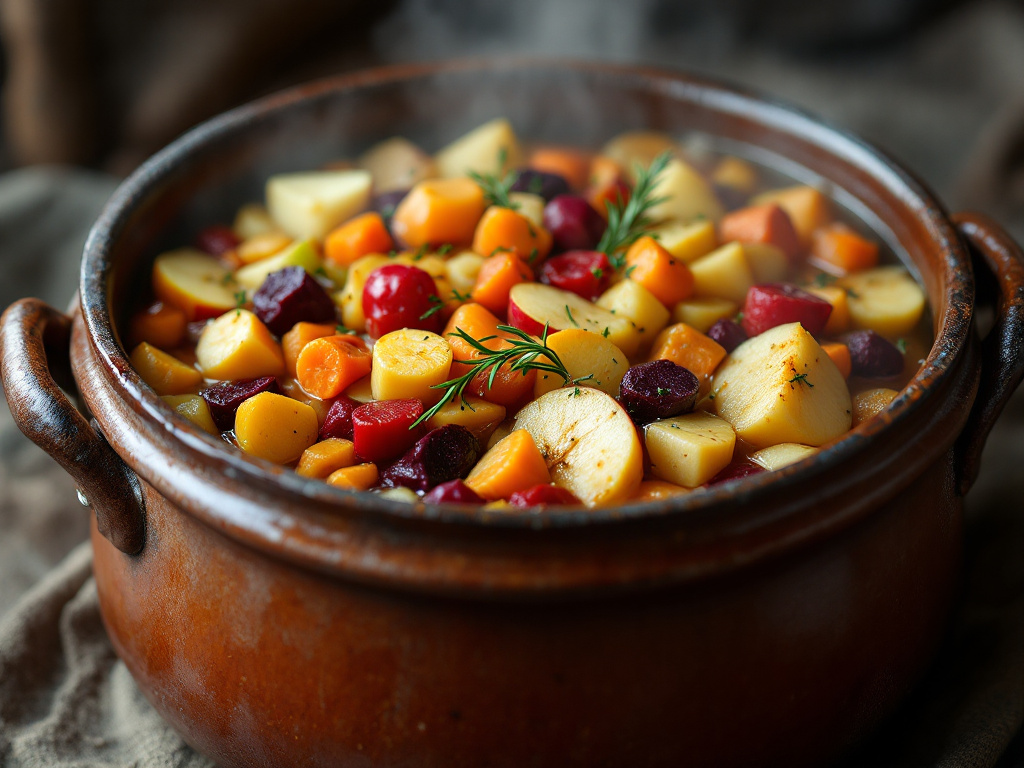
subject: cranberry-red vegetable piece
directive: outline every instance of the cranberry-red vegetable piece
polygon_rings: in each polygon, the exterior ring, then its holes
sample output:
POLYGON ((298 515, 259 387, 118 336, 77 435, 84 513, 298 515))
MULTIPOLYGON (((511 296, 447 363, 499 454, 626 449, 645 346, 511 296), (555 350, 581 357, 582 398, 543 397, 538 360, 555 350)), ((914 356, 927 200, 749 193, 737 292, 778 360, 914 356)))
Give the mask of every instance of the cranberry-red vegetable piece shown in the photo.
POLYGON ((486 500, 481 497, 460 479, 455 479, 436 486, 423 497, 424 502, 437 504, 442 503, 484 504, 486 500))
POLYGON ((748 336, 753 337, 777 326, 800 321, 805 330, 816 336, 822 333, 833 308, 830 303, 819 297, 790 284, 780 283, 771 283, 752 286, 748 291, 744 305, 742 325, 748 336))
POLYGON ((281 336, 299 322, 324 323, 333 322, 336 318, 335 305, 323 287, 300 266, 292 266, 270 273, 252 297, 254 312, 259 318, 274 334, 281 336))
POLYGON ((759 474, 765 471, 763 467, 746 461, 732 462, 724 468, 707 482, 705 486, 711 486, 759 474))
POLYGON ((511 505, 521 508, 539 506, 564 505, 577 505, 581 504, 580 500, 572 493, 566 489, 552 484, 539 484, 526 489, 512 493, 508 500, 511 505))
POLYGON ((847 334, 842 338, 849 350, 851 359, 851 370, 854 375, 870 378, 887 378, 902 373, 904 366, 904 357, 896 346, 872 330, 863 330, 847 334))
POLYGON ((207 403, 214 422, 221 431, 233 429, 237 410, 244 401, 262 392, 281 393, 276 378, 270 376, 250 379, 223 382, 211 385, 199 393, 207 403))
POLYGON ((196 238, 196 246, 201 250, 213 256, 219 256, 238 247, 241 241, 232 228, 222 225, 211 225, 200 231, 196 238))
POLYGON ((384 462, 397 458, 415 443, 422 432, 410 428, 423 412, 423 404, 416 399, 374 401, 361 405, 352 412, 354 450, 361 459, 377 463, 384 462))
POLYGON ((362 297, 362 304, 366 322, 367 333, 374 338, 379 338, 388 333, 404 328, 412 328, 438 332, 442 329, 441 312, 433 311, 437 305, 436 287, 433 278, 423 270, 411 265, 391 264, 380 267, 370 273, 364 286, 362 297))
POLYGON ((640 424, 677 415, 691 411, 695 405, 700 383, 696 376, 687 369, 669 360, 660 359, 630 367, 621 381, 619 401, 636 423, 640 424))
POLYGON ((610 285, 613 270, 607 255, 597 251, 574 250, 550 258, 544 262, 540 272, 540 281, 557 288, 571 292, 591 302, 599 297, 610 285))
POLYGON ((341 395, 329 407, 319 432, 319 439, 323 440, 331 438, 353 440, 353 425, 352 414, 359 404, 347 397, 341 395))
POLYGON ((570 187, 565 178, 558 174, 528 169, 523 169, 518 172, 517 178, 510 188, 511 191, 522 192, 538 195, 548 202, 557 196, 569 193, 570 187))
POLYGON ((544 325, 533 318, 523 310, 510 298, 509 304, 507 310, 507 318, 508 324, 534 336, 542 336, 544 325))
POLYGON ((416 491, 425 492, 442 483, 466 477, 481 455, 481 447, 478 438, 464 426, 449 424, 430 431, 416 442, 401 458, 381 473, 381 485, 388 487, 404 486, 416 491))
POLYGON ((729 319, 720 319, 713 324, 707 331, 707 336, 715 341, 725 349, 727 353, 731 353, 738 346, 748 339, 747 334, 741 326, 733 320, 729 319))
POLYGON ((606 227, 604 219, 590 204, 585 198, 575 195, 557 195, 545 206, 543 219, 545 228, 550 232, 556 251, 583 250, 593 249, 601 239, 606 227))

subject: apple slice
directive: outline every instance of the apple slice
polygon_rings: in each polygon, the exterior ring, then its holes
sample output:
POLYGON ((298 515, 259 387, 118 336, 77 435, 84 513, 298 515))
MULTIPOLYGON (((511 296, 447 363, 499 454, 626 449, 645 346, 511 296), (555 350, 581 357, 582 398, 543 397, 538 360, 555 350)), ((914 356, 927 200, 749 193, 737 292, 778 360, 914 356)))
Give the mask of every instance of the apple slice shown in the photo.
POLYGON ((529 403, 516 415, 515 428, 528 430, 540 451, 555 483, 571 491, 588 506, 617 502, 630 498, 637 492, 643 476, 643 456, 640 441, 632 421, 626 412, 613 398, 597 389, 580 387, 556 389, 529 403))
POLYGON ((471 172, 483 174, 494 174, 500 176, 510 169, 517 167, 521 164, 523 154, 513 128, 507 119, 497 118, 486 123, 467 133, 439 151, 434 158, 441 176, 447 178, 464 176, 471 172))
POLYGON ((651 196, 662 200, 650 207, 647 213, 651 220, 658 222, 673 220, 689 223, 699 219, 705 219, 716 221, 723 216, 724 210, 712 187, 696 169, 679 159, 672 159, 658 177, 651 196))
POLYGON ((271 217, 290 235, 297 239, 317 238, 322 240, 335 227, 364 209, 369 204, 372 181, 371 173, 364 170, 341 170, 285 174, 270 177, 266 185, 266 204, 271 217))
POLYGON ((538 336, 546 323, 551 331, 577 328, 600 334, 629 355, 635 353, 638 342, 630 319, 597 306, 573 293, 539 283, 525 282, 514 285, 509 293, 508 323, 538 336))
POLYGON ((184 248, 162 254, 156 258, 152 272, 153 290, 161 301, 181 309, 186 315, 189 322, 213 318, 236 306, 237 286, 229 271, 213 257, 192 248, 184 248))
POLYGON ((815 447, 794 443, 780 443, 757 451, 749 456, 750 460, 769 471, 773 471, 797 462, 820 451, 815 447))
POLYGON ((277 254, 240 268, 235 273, 234 277, 239 286, 251 292, 259 290, 267 276, 286 267, 298 266, 304 268, 309 274, 314 274, 322 263, 313 240, 303 240, 294 244, 277 254))

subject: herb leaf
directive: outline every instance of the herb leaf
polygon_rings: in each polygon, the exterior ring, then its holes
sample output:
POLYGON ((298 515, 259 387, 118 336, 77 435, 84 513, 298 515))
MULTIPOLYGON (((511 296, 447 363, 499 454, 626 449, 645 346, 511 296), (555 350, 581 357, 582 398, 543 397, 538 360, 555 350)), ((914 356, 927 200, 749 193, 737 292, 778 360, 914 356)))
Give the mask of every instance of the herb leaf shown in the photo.
POLYGON ((639 238, 651 223, 647 214, 651 208, 667 199, 665 196, 654 197, 653 192, 659 175, 664 171, 672 156, 670 152, 665 152, 654 159, 646 169, 638 166, 635 185, 628 201, 624 203, 620 198, 616 203, 606 202, 608 213, 608 225, 596 249, 606 254, 616 269, 620 269, 625 265, 624 255, 620 253, 639 238))
MULTIPOLYGON (((512 187, 519 177, 519 171, 509 170, 501 179, 495 174, 483 174, 473 171, 466 174, 482 189, 485 198, 489 204, 515 210, 519 208, 518 204, 512 201, 509 196, 512 187)), ((507 152, 503 147, 498 153, 498 169, 505 167, 507 152)))

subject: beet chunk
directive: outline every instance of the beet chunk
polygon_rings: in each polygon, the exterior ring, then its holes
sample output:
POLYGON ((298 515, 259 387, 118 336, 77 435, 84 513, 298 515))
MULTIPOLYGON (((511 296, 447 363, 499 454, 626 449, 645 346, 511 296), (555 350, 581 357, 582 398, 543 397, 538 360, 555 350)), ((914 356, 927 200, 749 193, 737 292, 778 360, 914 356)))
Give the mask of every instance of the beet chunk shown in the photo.
POLYGON ((725 319, 720 319, 713 324, 707 331, 707 336, 719 344, 729 353, 749 338, 747 334, 741 326, 733 320, 725 319))
POLYGON ((359 404, 347 397, 341 396, 330 405, 319 433, 319 440, 334 438, 353 440, 353 425, 352 414, 359 404))
POLYGON ((842 338, 850 351, 852 374, 869 378, 886 378, 900 374, 904 368, 903 355, 896 346, 874 331, 865 330, 848 333, 842 338))
POLYGON ((730 463, 705 484, 708 487, 722 483, 740 479, 758 474, 766 471, 763 467, 744 461, 730 463))
POLYGON ((591 250, 598 244, 606 228, 606 223, 602 216, 595 210, 585 198, 574 195, 558 195, 545 206, 543 219, 545 228, 551 233, 556 250, 560 251, 571 250, 591 250))
POLYGON ((424 502, 437 504, 442 503, 484 504, 485 500, 474 491, 461 479, 455 479, 437 485, 422 498, 424 502))
POLYGON ((232 228, 222 225, 212 225, 203 229, 196 237, 196 244, 198 248, 213 256, 219 256, 238 247, 241 241, 232 228))
POLYGON ((412 424, 423 414, 423 403, 416 399, 370 401, 355 408, 352 414, 354 447, 357 455, 365 460, 377 463, 387 461, 398 457, 413 445, 422 432, 412 428, 412 424))
POLYGON ((551 201, 556 196, 569 193, 570 187, 565 178, 557 174, 528 169, 519 170, 516 180, 511 187, 511 191, 531 193, 541 196, 546 202, 551 201))
POLYGON ((540 281, 554 287, 574 293, 590 301, 596 300, 609 286, 614 271, 606 254, 594 251, 573 250, 553 257, 545 261, 540 270, 540 281))
POLYGON ((693 373, 669 360, 660 359, 630 367, 623 378, 620 387, 619 401, 636 423, 642 424, 691 411, 695 405, 700 383, 693 373))
POLYGON ((281 336, 299 322, 324 323, 333 322, 336 316, 334 303, 322 286, 301 267, 293 266, 270 273, 253 296, 254 312, 274 334, 281 336))
POLYGON ((449 424, 433 430, 423 437, 396 462, 381 473, 380 483, 387 487, 403 486, 418 491, 425 492, 442 483, 466 477, 481 455, 481 447, 478 439, 464 426, 449 424))
POLYGON ((575 495, 566 489, 552 484, 538 484, 527 489, 512 493, 508 500, 511 505, 521 508, 539 506, 564 505, 578 505, 582 503, 575 495))
POLYGON ((822 333, 832 311, 832 307, 830 303, 819 297, 790 284, 780 283, 754 285, 748 290, 743 311, 744 315, 742 325, 747 334, 752 337, 777 326, 799 321, 810 334, 817 336, 822 333))
POLYGON ((233 430, 236 412, 242 402, 262 392, 281 393, 276 378, 268 376, 258 378, 217 383, 206 388, 199 393, 207 403, 216 426, 222 431, 233 430))

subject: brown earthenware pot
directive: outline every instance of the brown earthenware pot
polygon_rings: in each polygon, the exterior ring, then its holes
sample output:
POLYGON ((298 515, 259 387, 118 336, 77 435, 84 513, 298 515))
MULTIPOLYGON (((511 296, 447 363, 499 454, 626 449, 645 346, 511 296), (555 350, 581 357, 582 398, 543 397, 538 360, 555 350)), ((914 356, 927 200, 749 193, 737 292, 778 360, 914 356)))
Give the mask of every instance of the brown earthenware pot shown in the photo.
POLYGON ((791 108, 699 78, 636 68, 504 61, 401 67, 350 75, 300 88, 233 111, 194 130, 154 157, 122 185, 93 229, 84 254, 79 309, 72 320, 32 299, 11 306, 3 324, 3 379, 17 422, 73 475, 94 512, 95 572, 102 610, 114 646, 153 705, 200 751, 226 766, 399 765, 432 766, 724 766, 813 764, 842 751, 892 709, 925 668, 941 634, 956 589, 961 552, 961 497, 972 484, 985 436, 1024 371, 1024 268, 1020 251, 992 221, 972 214, 950 218, 923 185, 880 152, 791 108), (228 220, 239 203, 259 198, 266 175, 352 155, 379 137, 406 134, 429 148, 499 114, 530 139, 595 145, 627 128, 706 132, 735 150, 829 184, 835 199, 866 218, 921 276, 932 306, 936 341, 920 372, 886 412, 817 456, 775 473, 668 501, 589 511, 566 509, 512 517, 450 507, 430 510, 332 488, 233 451, 170 412, 130 368, 118 331, 156 252, 189 240, 204 223, 228 220), (983 343, 975 335, 975 297, 995 314, 983 343), (56 387, 80 392, 94 420, 87 422, 56 387))

